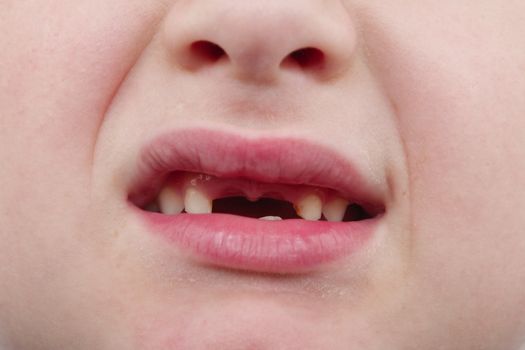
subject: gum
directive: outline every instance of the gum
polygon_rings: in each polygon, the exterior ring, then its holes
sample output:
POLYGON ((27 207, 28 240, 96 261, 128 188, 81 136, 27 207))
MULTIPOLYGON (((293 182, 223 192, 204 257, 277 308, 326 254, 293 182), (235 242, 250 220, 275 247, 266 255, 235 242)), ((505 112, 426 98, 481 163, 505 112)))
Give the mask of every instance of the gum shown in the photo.
POLYGON ((183 194, 188 188, 193 187, 206 194, 212 200, 229 197, 242 196, 252 201, 256 201, 261 198, 269 198, 296 203, 309 194, 316 194, 321 200, 324 203, 335 198, 342 198, 335 190, 327 189, 304 185, 295 185, 263 183, 241 178, 221 178, 205 174, 183 172, 180 172, 169 175, 164 187, 168 186, 183 194))

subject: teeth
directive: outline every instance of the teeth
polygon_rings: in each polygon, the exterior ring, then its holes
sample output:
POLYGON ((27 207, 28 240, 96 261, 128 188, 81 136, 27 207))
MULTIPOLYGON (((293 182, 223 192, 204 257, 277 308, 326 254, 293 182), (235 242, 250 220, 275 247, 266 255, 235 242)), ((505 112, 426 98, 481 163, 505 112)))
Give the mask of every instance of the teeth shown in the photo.
MULTIPOLYGON (((160 212, 166 215, 175 215, 180 214, 184 210, 190 214, 207 214, 212 213, 213 204, 211 199, 198 186, 189 184, 183 195, 180 189, 169 187, 165 187, 159 194, 156 202, 150 203, 145 209, 149 211, 160 212)), ((304 196, 294 204, 298 216, 306 220, 313 221, 320 220, 323 215, 326 220, 332 222, 339 222, 343 221, 349 202, 343 198, 337 197, 331 199, 323 204, 320 195, 314 192, 304 196)), ((272 221, 279 221, 284 220, 278 216, 265 216, 259 218, 259 220, 272 221)), ((259 196, 247 196, 251 201, 256 201, 259 196)))
POLYGON ((327 221, 336 222, 341 222, 343 219, 349 202, 341 198, 336 198, 324 204, 323 210, 323 214, 327 221))
POLYGON ((184 202, 181 194, 177 191, 171 188, 165 187, 161 192, 158 199, 160 210, 163 214, 170 215, 174 215, 178 214, 182 212, 184 208, 184 202))
POLYGON ((184 199, 184 206, 187 213, 194 214, 207 214, 212 213, 212 201, 205 194, 194 187, 189 187, 186 191, 184 199))
POLYGON ((261 220, 273 221, 277 221, 284 220, 281 217, 277 216, 267 216, 259 218, 261 220))
POLYGON ((310 194, 302 198, 295 206, 296 211, 299 216, 306 220, 315 221, 320 220, 322 213, 322 202, 319 196, 314 194, 310 194))

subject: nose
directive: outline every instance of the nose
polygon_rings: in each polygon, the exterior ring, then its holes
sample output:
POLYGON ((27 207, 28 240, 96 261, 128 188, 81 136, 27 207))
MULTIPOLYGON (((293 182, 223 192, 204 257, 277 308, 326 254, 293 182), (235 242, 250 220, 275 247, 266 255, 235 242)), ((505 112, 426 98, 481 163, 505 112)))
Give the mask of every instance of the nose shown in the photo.
POLYGON ((163 29, 163 41, 170 57, 182 69, 191 72, 197 72, 210 69, 221 70, 239 79, 260 82, 273 82, 283 77, 286 73, 306 75, 319 79, 331 79, 342 74, 351 66, 356 49, 357 41, 356 28, 349 13, 339 0, 178 0, 173 6, 166 19, 163 29))

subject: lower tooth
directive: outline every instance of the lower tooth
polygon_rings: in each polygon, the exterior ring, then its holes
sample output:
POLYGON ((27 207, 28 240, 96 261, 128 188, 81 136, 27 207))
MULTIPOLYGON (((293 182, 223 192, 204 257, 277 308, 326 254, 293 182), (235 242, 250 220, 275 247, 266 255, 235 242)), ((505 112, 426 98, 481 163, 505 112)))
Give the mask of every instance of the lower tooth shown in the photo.
POLYGON ((273 221, 277 221, 284 220, 281 217, 277 216, 267 216, 259 218, 260 220, 273 221))

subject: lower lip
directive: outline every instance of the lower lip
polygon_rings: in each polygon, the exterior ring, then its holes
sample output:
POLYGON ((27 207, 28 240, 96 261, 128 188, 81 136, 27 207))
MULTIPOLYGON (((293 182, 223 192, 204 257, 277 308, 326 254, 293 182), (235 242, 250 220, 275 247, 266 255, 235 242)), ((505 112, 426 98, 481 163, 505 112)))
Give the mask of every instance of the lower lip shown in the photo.
POLYGON ((267 221, 226 214, 182 214, 172 216, 144 211, 134 207, 139 213, 153 233, 161 236, 167 241, 183 251, 188 252, 198 260, 212 265, 239 270, 274 273, 299 273, 315 270, 323 265, 354 254, 371 238, 379 220, 379 216, 367 220, 337 223, 322 221, 308 221, 300 219, 294 219, 278 221, 267 221))

